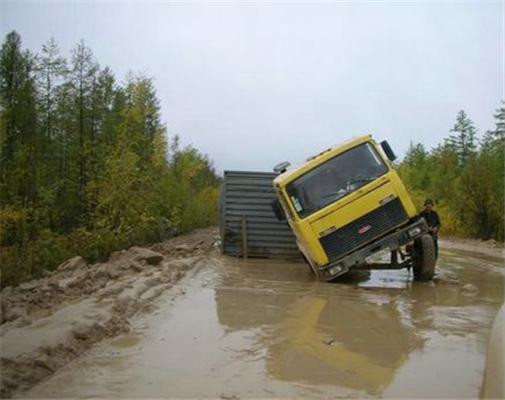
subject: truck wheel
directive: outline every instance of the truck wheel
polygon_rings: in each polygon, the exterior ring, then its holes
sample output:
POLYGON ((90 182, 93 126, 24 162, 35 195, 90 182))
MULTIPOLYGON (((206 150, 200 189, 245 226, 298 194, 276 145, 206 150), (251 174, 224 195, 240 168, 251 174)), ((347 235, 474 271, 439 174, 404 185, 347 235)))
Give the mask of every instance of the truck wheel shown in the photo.
POLYGON ((434 274, 436 259, 436 255, 434 242, 432 238, 429 234, 425 234, 414 242, 413 267, 414 275, 414 279, 418 281, 428 281, 433 278, 434 274))

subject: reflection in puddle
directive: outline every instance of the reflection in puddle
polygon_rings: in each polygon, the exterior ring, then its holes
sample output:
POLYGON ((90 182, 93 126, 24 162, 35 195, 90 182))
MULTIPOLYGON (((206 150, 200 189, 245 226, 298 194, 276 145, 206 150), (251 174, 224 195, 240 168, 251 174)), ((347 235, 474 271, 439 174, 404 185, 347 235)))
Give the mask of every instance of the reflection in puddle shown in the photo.
POLYGON ((326 385, 336 384, 358 390, 365 390, 371 394, 377 394, 391 382, 396 369, 402 365, 411 351, 415 348, 422 346, 423 340, 398 322, 398 313, 394 304, 384 304, 377 306, 365 302, 359 306, 355 302, 347 300, 341 301, 334 298, 329 301, 322 298, 305 298, 296 302, 290 310, 290 316, 283 321, 280 332, 283 337, 290 338, 271 346, 271 352, 267 364, 271 373, 279 379, 293 381, 304 381, 326 385), (391 327, 391 320, 397 325, 391 327))

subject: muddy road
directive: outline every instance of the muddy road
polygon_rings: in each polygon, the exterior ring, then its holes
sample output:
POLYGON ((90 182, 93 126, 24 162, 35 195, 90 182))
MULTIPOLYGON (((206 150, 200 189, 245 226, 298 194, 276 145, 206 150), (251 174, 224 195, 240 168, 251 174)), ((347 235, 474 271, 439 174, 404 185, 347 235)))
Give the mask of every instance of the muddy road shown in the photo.
POLYGON ((503 259, 459 250, 442 248, 436 281, 428 283, 413 282, 407 271, 375 272, 350 276, 338 283, 315 282, 303 264, 252 260, 244 261, 212 254, 186 274, 184 278, 158 298, 155 311, 132 318, 130 331, 103 341, 59 370, 53 376, 18 396, 45 398, 80 397, 212 397, 228 399, 251 397, 428 397, 460 398, 478 397, 490 327, 503 298, 503 259))

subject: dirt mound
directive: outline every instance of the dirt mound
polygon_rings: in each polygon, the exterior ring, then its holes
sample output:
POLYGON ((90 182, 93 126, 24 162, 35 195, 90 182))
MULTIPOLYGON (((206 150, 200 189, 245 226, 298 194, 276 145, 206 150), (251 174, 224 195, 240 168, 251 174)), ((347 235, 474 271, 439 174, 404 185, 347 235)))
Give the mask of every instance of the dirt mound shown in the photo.
POLYGON ((116 335, 129 329, 128 318, 136 312, 151 307, 154 299, 176 282, 214 248, 217 232, 212 229, 205 229, 186 236, 177 237, 155 245, 150 248, 136 247, 113 253, 107 262, 89 265, 80 255, 68 260, 59 266, 57 270, 43 278, 26 282, 16 287, 8 287, 1 291, 0 340, 0 366, 2 373, 0 391, 1 397, 10 397, 15 391, 24 390, 45 378, 103 338, 116 335))
POLYGON ((440 240, 440 246, 446 249, 460 250, 474 252, 488 255, 494 257, 501 258, 505 257, 505 244, 502 242, 498 242, 494 240, 487 240, 487 241, 476 239, 457 238, 447 237, 442 237, 440 240))

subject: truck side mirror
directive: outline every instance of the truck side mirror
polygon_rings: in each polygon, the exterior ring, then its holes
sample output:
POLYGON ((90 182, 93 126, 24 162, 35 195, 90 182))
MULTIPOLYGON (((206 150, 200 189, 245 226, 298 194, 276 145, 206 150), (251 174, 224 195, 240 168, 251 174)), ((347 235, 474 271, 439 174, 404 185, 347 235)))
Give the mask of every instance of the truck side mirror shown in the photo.
POLYGON ((275 215, 279 221, 285 221, 286 219, 286 217, 279 200, 277 199, 276 199, 271 202, 271 206, 273 211, 275 215))
POLYGON ((385 140, 380 143, 383 150, 390 161, 394 161, 397 158, 394 152, 388 142, 385 140))

